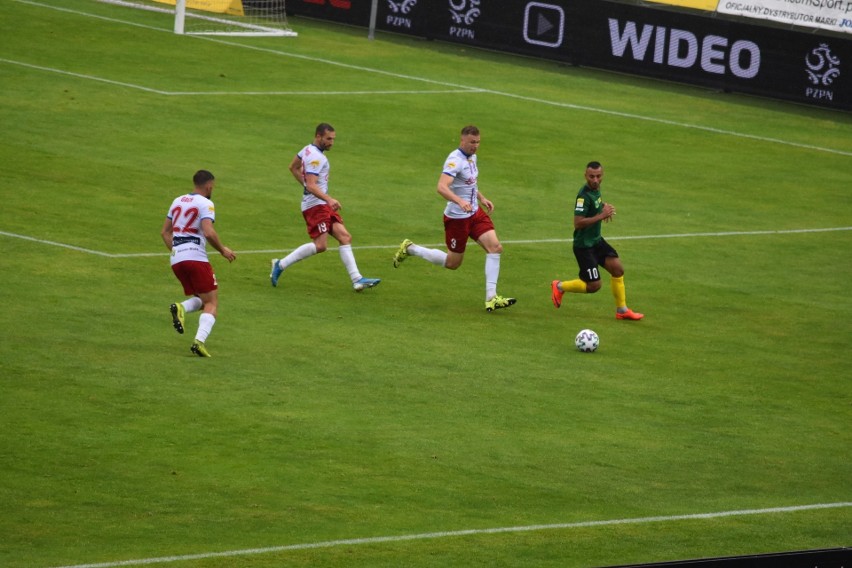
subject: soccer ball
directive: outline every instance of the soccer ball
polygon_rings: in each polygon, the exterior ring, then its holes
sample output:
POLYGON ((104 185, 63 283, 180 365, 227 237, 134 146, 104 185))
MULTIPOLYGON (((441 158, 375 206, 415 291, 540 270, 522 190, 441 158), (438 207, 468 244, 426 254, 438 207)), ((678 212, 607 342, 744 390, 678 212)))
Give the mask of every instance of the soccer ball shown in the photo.
POLYGON ((593 352, 599 347, 599 337, 595 331, 588 329, 582 329, 577 335, 575 339, 575 344, 578 350, 582 352, 593 352))

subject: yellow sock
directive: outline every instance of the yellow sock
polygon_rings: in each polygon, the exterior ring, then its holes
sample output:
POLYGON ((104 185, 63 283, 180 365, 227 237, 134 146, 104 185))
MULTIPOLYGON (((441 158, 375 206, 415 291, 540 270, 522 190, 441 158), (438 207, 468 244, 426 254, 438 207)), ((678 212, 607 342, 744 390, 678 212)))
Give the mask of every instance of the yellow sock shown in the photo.
POLYGON ((626 308, 626 293, 624 283, 624 277, 611 277, 611 288, 613 296, 614 297, 617 309, 622 308, 626 308))
POLYGON ((560 283, 560 287, 563 292, 574 293, 587 293, 587 286, 585 282, 579 279, 569 281, 564 281, 560 283))

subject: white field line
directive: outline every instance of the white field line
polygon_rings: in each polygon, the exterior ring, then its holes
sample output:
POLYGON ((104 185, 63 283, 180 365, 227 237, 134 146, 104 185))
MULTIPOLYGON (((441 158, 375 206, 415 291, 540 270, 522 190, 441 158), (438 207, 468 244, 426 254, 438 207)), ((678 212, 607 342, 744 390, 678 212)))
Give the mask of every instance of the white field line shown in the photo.
MULTIPOLYGON (((620 236, 607 237, 607 241, 629 240, 724 237, 801 234, 829 232, 852 231, 852 226, 846 227, 777 230, 744 231, 710 232, 648 235, 620 236)), ((47 245, 70 249, 80 252, 111 258, 137 258, 167 256, 168 251, 143 253, 109 253, 68 244, 0 230, 0 236, 25 240, 47 245)), ((537 244, 570 243, 572 239, 532 239, 510 240, 500 241, 504 244, 537 244)), ((280 254, 288 249, 258 249, 256 250, 240 250, 235 252, 241 255, 262 254, 280 254)), ((395 249, 400 245, 373 245, 353 246, 353 250, 390 249, 395 249)), ((445 243, 423 243, 422 246, 433 247, 442 247, 445 243)), ((329 247, 329 250, 335 250, 339 247, 329 247)))
POLYGON ((184 555, 65 566, 57 568, 114 568, 124 566, 135 566, 217 558, 265 554, 281 552, 369 544, 375 544, 456 537, 551 530, 561 530, 597 527, 714 519, 741 516, 790 513, 826 509, 852 507, 852 502, 829 503, 758 509, 751 509, 692 514, 564 523, 450 531, 404 535, 349 539, 238 550, 184 555))
POLYGON ((91 75, 78 73, 16 61, 3 58, 0 58, 0 62, 58 74, 83 79, 109 84, 117 86, 126 87, 160 95, 168 95, 168 92, 163 91, 129 83, 116 81, 91 75))
POLYGON ((34 242, 41 244, 64 248, 95 255, 109 257, 115 257, 115 255, 108 253, 53 241, 41 239, 25 235, 0 231, 0 235, 34 242))
POLYGON ((478 89, 445 89, 441 90, 433 89, 431 90, 385 90, 333 91, 243 91, 221 92, 172 92, 164 93, 170 96, 339 96, 376 95, 407 95, 412 94, 416 95, 429 94, 451 94, 485 92, 478 89))
POLYGON ((165 91, 131 83, 117 81, 87 74, 82 74, 49 67, 41 66, 4 58, 0 58, 0 62, 57 74, 129 88, 164 96, 319 96, 396 95, 413 94, 417 95, 428 94, 453 94, 479 92, 484 92, 476 89, 389 90, 329 91, 199 91, 193 92, 165 91))
MULTIPOLYGON (((214 42, 234 47, 270 53, 280 56, 305 60, 370 73, 379 74, 395 78, 422 82, 456 89, 512 98, 532 103, 597 113, 629 119, 638 120, 741 138, 852 157, 852 151, 847 151, 746 133, 648 116, 558 101, 554 101, 502 91, 483 89, 420 77, 391 72, 383 70, 304 55, 290 53, 277 49, 264 48, 206 36, 186 36, 192 39, 214 42)), ((64 8, 57 7, 29 0, 14 0, 20 3, 46 8, 162 32, 173 33, 171 29, 154 27, 64 8)))

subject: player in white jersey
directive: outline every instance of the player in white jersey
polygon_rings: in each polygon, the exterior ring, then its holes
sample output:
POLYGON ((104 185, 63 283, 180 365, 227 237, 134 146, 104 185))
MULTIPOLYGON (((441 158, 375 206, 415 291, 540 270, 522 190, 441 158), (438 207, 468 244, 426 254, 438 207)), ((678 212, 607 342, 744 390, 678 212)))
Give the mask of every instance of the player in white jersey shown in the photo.
POLYGON ((468 238, 477 242, 486 251, 485 268, 485 308, 489 312, 516 304, 516 299, 502 297, 497 294, 497 285, 502 247, 489 214, 495 206, 478 190, 478 167, 476 153, 480 144, 480 132, 476 126, 470 125, 462 128, 459 147, 446 158, 436 191, 448 201, 444 213, 445 241, 449 252, 422 247, 407 239, 403 241, 394 256, 394 267, 398 267, 405 258, 410 255, 421 257, 436 265, 455 270, 462 264, 468 238))
POLYGON ((199 327, 190 351, 201 357, 211 357, 204 344, 215 323, 218 305, 217 282, 208 258, 206 247, 207 241, 231 263, 236 257, 232 250, 222 244, 213 226, 215 219, 215 209, 211 197, 215 182, 213 174, 205 170, 199 170, 193 177, 194 191, 174 199, 168 211, 161 232, 164 243, 171 252, 171 266, 174 273, 182 284, 185 294, 192 297, 181 303, 171 304, 170 309, 174 327, 178 333, 183 334, 185 329, 185 313, 203 310, 199 320, 199 327))
POLYGON ((357 291, 376 286, 380 283, 380 279, 363 277, 357 266, 351 244, 352 236, 347 230, 339 213, 341 203, 328 194, 329 162, 325 154, 333 146, 336 135, 334 128, 330 124, 322 123, 316 127, 314 141, 298 152, 289 165, 290 172, 303 189, 301 208, 311 242, 302 245, 283 258, 273 259, 270 279, 272 286, 276 287, 283 271, 292 265, 309 257, 326 251, 329 233, 340 243, 339 254, 351 280, 353 288, 357 291))

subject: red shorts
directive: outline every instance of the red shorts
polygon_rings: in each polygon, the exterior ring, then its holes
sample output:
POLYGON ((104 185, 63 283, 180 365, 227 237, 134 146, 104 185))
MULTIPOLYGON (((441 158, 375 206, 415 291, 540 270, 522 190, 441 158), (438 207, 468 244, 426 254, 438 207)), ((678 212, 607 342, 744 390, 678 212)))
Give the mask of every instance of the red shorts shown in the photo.
POLYGON ((189 296, 205 293, 217 290, 217 282, 210 263, 201 261, 183 261, 171 266, 174 273, 183 286, 185 294, 189 296))
POLYGON ((458 253, 464 253, 466 248, 468 237, 476 241, 485 233, 495 228, 489 215, 480 207, 473 216, 462 219, 455 219, 444 216, 445 234, 445 239, 448 250, 458 253))
POLYGON ((330 206, 326 205, 317 205, 302 212, 304 218, 306 222, 308 235, 313 239, 315 239, 324 233, 330 233, 334 223, 344 224, 342 218, 337 212, 332 210, 330 206))

